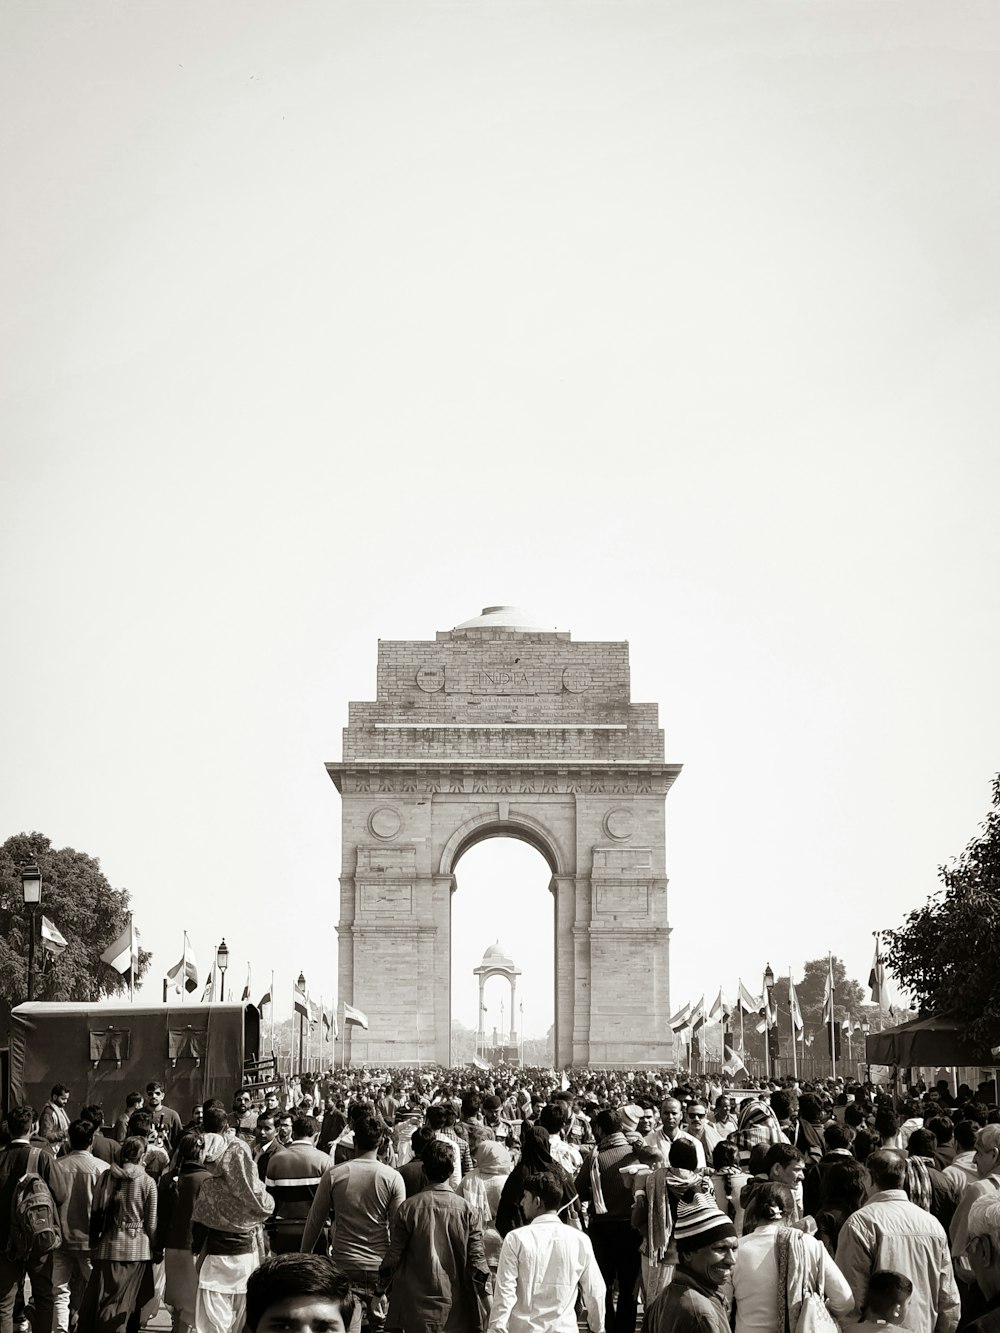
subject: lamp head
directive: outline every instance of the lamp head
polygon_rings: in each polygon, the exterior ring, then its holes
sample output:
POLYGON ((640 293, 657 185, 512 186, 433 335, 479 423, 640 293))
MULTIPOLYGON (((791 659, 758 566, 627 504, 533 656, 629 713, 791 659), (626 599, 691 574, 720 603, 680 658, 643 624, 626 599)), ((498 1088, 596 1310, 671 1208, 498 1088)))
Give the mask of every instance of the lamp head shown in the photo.
POLYGON ((21 878, 23 901, 25 905, 31 906, 40 904, 42 897, 42 877, 41 872, 37 865, 31 863, 21 867, 21 878))

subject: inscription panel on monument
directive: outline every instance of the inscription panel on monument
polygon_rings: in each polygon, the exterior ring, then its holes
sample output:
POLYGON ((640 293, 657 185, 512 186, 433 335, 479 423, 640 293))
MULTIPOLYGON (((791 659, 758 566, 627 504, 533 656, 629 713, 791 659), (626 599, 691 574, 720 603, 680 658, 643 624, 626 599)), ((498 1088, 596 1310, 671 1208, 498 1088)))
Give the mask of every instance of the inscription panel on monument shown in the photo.
POLYGON ((648 917, 648 887, 644 884, 614 883, 600 883, 594 885, 593 905, 595 913, 648 917))
POLYGON ((401 876, 414 876, 416 872, 416 850, 411 847, 358 847, 357 852, 357 875, 362 876, 367 874, 401 876))
POLYGON ((652 872, 652 852, 650 848, 594 847, 593 853, 592 875, 606 877, 626 876, 652 872))
POLYGON ((412 914, 412 884, 382 883, 380 884, 366 884, 358 886, 358 910, 365 915, 405 916, 412 914))

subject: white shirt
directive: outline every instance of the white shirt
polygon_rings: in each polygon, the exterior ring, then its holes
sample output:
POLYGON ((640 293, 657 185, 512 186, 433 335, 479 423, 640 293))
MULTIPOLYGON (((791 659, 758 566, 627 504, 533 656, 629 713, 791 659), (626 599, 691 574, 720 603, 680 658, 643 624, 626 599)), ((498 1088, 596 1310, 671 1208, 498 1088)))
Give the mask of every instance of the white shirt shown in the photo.
MULTIPOLYGON (((646 1135, 643 1141, 645 1145, 661 1152, 665 1164, 669 1162, 670 1147, 674 1141, 666 1135, 661 1127, 652 1131, 646 1135)), ((678 1129, 675 1139, 682 1139, 694 1145, 697 1157, 697 1170, 706 1170, 706 1156, 703 1144, 683 1129, 678 1129)))
POLYGON ((605 1284, 597 1265, 590 1240, 584 1233, 564 1224, 556 1213, 550 1212, 536 1217, 529 1226, 517 1228, 505 1236, 499 1257, 488 1331, 495 1333, 577 1333, 575 1303, 578 1288, 584 1299, 591 1333, 604 1333, 605 1284))
POLYGON ((451 1188, 457 1191, 462 1179, 462 1165, 461 1150, 457 1142, 442 1132, 436 1131, 435 1138, 439 1141, 446 1143, 452 1149, 453 1161, 453 1170, 448 1182, 451 1188))

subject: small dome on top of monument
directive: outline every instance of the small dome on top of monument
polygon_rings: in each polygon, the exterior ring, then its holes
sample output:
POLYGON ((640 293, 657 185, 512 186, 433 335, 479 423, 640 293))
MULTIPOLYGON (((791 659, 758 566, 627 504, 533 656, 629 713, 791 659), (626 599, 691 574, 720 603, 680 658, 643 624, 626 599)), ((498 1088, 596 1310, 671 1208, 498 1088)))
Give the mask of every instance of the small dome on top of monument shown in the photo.
POLYGON ((504 947, 498 941, 488 947, 483 956, 483 965, 506 965, 513 966, 513 963, 504 947))
POLYGON ((503 605, 484 607, 481 614, 454 627, 458 630, 485 628, 491 627, 533 631, 548 631, 554 627, 545 625, 519 607, 503 605))

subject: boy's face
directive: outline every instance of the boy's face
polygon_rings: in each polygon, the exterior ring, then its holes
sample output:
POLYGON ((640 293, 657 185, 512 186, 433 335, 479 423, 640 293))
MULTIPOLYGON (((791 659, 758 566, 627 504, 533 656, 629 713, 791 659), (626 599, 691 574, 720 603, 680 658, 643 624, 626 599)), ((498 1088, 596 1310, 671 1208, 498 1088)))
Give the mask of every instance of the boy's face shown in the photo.
POLYGON ((258 1322, 254 1333, 347 1333, 338 1303, 326 1298, 315 1296, 290 1296, 269 1307, 258 1322))

